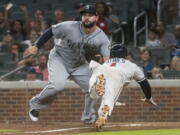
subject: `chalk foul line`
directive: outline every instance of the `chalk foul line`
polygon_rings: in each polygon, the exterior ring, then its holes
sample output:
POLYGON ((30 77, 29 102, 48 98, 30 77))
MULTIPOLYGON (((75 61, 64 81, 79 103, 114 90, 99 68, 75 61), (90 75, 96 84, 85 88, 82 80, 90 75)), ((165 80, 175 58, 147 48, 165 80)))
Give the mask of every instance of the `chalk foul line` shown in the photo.
MULTIPOLYGON (((58 129, 52 130, 38 131, 31 131, 25 132, 23 133, 31 134, 46 133, 60 132, 69 131, 75 130, 86 129, 90 129, 94 127, 76 127, 74 128, 68 128, 58 129)), ((109 127, 107 128, 114 127, 121 127, 119 126, 126 127, 135 127, 142 126, 142 124, 126 124, 122 125, 118 124, 120 125, 107 125, 103 127, 109 127)))

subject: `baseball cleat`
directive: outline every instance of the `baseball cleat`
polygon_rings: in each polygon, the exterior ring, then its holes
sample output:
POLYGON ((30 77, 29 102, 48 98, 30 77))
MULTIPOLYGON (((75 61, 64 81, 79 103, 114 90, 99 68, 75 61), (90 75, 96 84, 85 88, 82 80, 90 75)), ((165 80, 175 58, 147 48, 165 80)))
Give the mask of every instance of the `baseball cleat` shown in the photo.
POLYGON ((96 92, 98 96, 103 96, 105 93, 105 77, 102 73, 101 75, 97 76, 97 80, 95 88, 96 92))
POLYGON ((96 122, 95 125, 97 131, 100 131, 105 124, 107 120, 105 117, 101 116, 100 116, 96 122))
POLYGON ((105 105, 103 106, 101 112, 102 110, 101 117, 100 115, 95 124, 95 126, 96 130, 99 131, 100 131, 107 121, 107 119, 109 111, 109 106, 105 105))
POLYGON ((34 109, 33 109, 29 111, 29 116, 31 120, 35 122, 38 121, 39 111, 34 109))

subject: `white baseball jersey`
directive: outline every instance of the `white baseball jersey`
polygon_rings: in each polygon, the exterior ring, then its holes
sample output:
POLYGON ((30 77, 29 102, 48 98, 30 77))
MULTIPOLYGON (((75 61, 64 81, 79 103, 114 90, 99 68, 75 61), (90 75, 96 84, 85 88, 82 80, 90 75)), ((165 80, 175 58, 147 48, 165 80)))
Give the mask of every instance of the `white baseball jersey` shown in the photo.
POLYGON ((107 61, 102 65, 94 61, 91 61, 90 66, 91 70, 92 68, 93 73, 90 79, 89 84, 89 92, 91 97, 95 99, 99 98, 99 97, 96 92, 95 87, 97 79, 97 76, 101 75, 102 73, 105 77, 105 93, 102 97, 102 99, 101 106, 100 106, 98 114, 101 114, 102 109, 101 109, 104 105, 108 105, 110 107, 109 114, 110 115, 117 100, 125 84, 130 82, 133 78, 134 79, 137 81, 142 81, 145 79, 143 71, 135 64, 129 61, 122 58, 112 58, 114 59, 110 59, 107 61))
POLYGON ((137 81, 138 82, 139 82, 145 79, 144 73, 143 72, 140 67, 139 67, 134 63, 131 62, 131 61, 121 58, 112 58, 114 59, 110 59, 103 64, 103 65, 107 65, 108 66, 113 67, 123 73, 126 78, 125 77, 125 81, 129 82, 133 79, 137 81))

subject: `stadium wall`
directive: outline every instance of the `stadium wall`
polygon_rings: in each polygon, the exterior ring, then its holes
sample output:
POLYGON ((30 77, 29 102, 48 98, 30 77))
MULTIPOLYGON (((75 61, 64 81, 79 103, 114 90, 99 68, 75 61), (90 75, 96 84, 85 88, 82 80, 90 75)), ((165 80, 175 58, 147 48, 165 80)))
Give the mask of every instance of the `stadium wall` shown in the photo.
MULTIPOLYGON (((142 91, 137 83, 135 82, 130 83, 127 87, 126 86, 118 100, 126 104, 125 106, 115 106, 115 108, 110 119, 111 122, 140 122, 144 121, 151 122, 176 122, 180 121, 180 80, 149 80, 152 87, 153 97, 155 101, 159 104, 160 108, 156 108, 148 104, 141 102, 140 99, 144 97, 142 91)), ((0 82, 0 124, 31 123, 28 115, 29 107, 29 99, 40 92, 47 82, 43 82, 0 82)), ((47 123, 70 122, 79 122, 83 110, 84 102, 84 93, 80 90, 78 86, 72 82, 68 81, 66 85, 65 90, 59 93, 53 104, 49 106, 49 108, 45 109, 40 112, 40 119, 37 123, 47 123)))

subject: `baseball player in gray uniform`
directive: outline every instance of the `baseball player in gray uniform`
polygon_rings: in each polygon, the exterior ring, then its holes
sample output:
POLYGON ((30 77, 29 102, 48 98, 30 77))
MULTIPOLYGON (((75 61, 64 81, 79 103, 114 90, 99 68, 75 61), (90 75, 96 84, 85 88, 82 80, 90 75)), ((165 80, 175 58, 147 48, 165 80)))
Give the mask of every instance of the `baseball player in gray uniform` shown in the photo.
POLYGON ((110 59, 107 61, 102 65, 94 61, 91 61, 90 66, 90 67, 93 71, 93 73, 90 79, 89 91, 92 98, 97 99, 101 97, 101 104, 98 113, 99 116, 95 124, 95 125, 98 130, 104 125, 107 120, 108 116, 110 116, 114 107, 114 105, 116 102, 124 86, 125 85, 129 83, 132 79, 136 80, 140 85, 144 93, 146 98, 142 100, 147 102, 156 106, 158 105, 153 101, 153 100, 151 96, 151 88, 149 84, 147 79, 146 79, 142 70, 135 64, 125 59, 127 55, 127 49, 123 46, 119 46, 119 45, 112 48, 111 51, 110 55, 110 59))
POLYGON ((54 48, 50 51, 48 63, 49 78, 47 86, 37 95, 30 100, 30 108, 29 115, 32 121, 38 121, 39 111, 42 109, 47 107, 53 101, 56 94, 64 89, 65 82, 69 77, 81 87, 85 92, 85 106, 84 111, 82 115, 81 121, 87 123, 91 123, 95 122, 96 118, 95 101, 90 98, 88 91, 89 84, 89 80, 91 75, 91 71, 85 58, 83 48, 86 44, 90 45, 95 46, 100 50, 100 53, 103 57, 104 61, 108 60, 110 53, 109 48, 110 42, 108 38, 101 29, 96 26, 96 21, 97 23, 98 17, 94 5, 86 5, 81 12, 82 17, 82 21, 68 21, 53 25, 43 33, 37 41, 35 45, 25 50, 24 56, 35 55, 37 54, 39 48, 41 48, 47 40, 54 36, 57 39, 61 39, 61 44, 55 44, 54 48))

